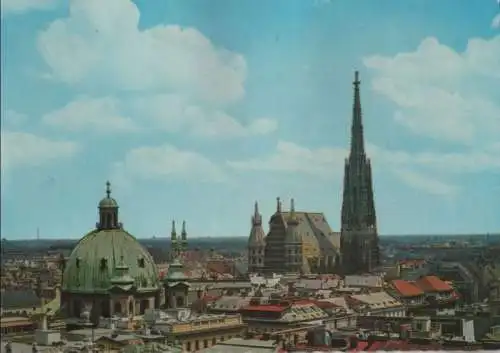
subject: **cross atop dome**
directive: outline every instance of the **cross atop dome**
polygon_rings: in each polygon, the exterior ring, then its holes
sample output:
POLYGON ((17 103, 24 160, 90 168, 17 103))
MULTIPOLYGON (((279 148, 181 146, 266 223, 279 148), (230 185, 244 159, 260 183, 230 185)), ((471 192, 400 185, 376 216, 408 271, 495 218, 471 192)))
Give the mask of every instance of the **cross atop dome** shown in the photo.
POLYGON ((111 182, 110 184, 109 179, 106 183, 106 192, 107 198, 110 198, 111 192, 111 182))

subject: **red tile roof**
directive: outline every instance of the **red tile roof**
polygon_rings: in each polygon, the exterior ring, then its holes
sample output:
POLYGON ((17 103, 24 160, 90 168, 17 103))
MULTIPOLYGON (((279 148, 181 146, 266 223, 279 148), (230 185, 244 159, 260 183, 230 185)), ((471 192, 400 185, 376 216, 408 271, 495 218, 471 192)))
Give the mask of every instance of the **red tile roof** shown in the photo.
POLYGON ((252 311, 271 312, 282 312, 287 309, 287 306, 275 305, 251 305, 245 307, 240 310, 245 311, 252 311))
POLYGON ((449 284, 443 281, 436 276, 425 276, 420 278, 415 282, 418 287, 425 292, 443 292, 452 291, 453 289, 449 284))
POLYGON ((404 297, 412 297, 422 295, 424 294, 423 290, 418 287, 414 284, 410 282, 403 280, 393 280, 391 283, 396 291, 398 291, 401 296, 404 297))

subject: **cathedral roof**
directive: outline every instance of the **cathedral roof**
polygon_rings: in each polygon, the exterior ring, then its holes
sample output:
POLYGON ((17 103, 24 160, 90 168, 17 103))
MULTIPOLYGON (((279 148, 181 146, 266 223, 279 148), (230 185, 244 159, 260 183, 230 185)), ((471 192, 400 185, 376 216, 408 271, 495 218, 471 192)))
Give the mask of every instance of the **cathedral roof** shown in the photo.
MULTIPOLYGON (((334 232, 328 223, 323 213, 296 211, 295 214, 298 224, 296 229, 298 234, 302 237, 302 242, 307 242, 311 243, 319 249, 323 254, 332 256, 338 254, 338 250, 340 246, 339 241, 339 233, 334 232)), ((291 212, 281 212, 282 217, 284 218, 285 224, 291 212)))

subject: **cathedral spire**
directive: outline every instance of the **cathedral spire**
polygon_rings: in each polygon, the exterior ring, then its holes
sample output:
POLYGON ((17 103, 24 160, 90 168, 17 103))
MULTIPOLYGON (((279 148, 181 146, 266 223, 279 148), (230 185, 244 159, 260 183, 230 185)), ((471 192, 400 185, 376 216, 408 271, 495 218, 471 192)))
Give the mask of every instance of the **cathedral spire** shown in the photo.
POLYGON ((371 164, 365 153, 362 118, 362 112, 360 96, 360 87, 359 72, 356 70, 353 84, 354 88, 354 96, 351 132, 351 142, 349 158, 345 162, 342 209, 341 216, 341 239, 342 265, 345 273, 355 273, 370 272, 379 262, 378 238, 372 179, 371 164))
POLYGON ((277 207, 276 211, 277 213, 281 213, 281 202, 280 197, 277 197, 276 199, 277 203, 277 207))
POLYGON ((355 70, 355 75, 353 84, 354 88, 354 92, 353 113, 351 131, 351 148, 350 152, 351 158, 357 156, 364 155, 365 151, 364 146, 364 142, 362 118, 362 112, 360 94, 360 87, 359 72, 355 70))

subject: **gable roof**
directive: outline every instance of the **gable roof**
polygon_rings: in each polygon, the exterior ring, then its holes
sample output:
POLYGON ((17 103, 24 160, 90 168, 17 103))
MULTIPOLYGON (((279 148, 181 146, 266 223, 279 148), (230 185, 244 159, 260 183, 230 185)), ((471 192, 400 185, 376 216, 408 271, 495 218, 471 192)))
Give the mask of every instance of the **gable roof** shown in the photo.
POLYGON ((412 283, 404 280, 393 280, 391 283, 394 288, 398 293, 401 297, 412 297, 422 295, 424 294, 424 291, 412 283))
POLYGON ((427 292, 444 292, 453 290, 453 288, 447 283, 443 281, 436 276, 425 276, 416 280, 416 284, 422 291, 427 292))

